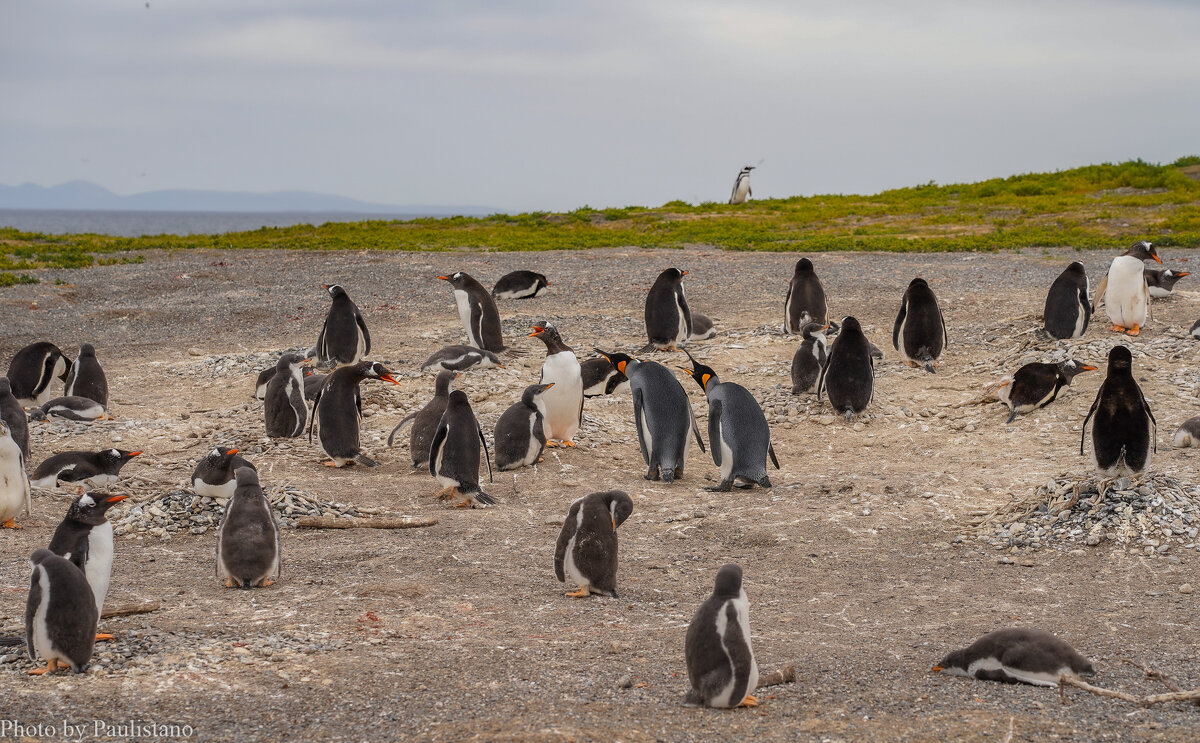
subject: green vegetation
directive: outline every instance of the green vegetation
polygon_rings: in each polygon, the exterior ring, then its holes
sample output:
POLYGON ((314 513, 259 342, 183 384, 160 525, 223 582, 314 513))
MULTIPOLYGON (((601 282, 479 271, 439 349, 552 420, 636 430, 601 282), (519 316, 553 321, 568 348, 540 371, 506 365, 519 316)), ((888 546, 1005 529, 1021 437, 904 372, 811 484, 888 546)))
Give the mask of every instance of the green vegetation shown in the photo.
POLYGON ((0 270, 23 270, 42 267, 77 268, 95 263, 141 261, 140 251, 159 249, 435 250, 472 249, 521 251, 625 246, 674 247, 703 244, 733 250, 820 251, 841 250, 904 251, 967 251, 1060 247, 1113 249, 1143 238, 1164 246, 1197 246, 1200 235, 1200 156, 1187 156, 1168 166, 1137 161, 1089 166, 1052 173, 1018 175, 970 184, 940 185, 933 183, 871 195, 829 195, 753 201, 738 207, 712 201, 693 206, 676 200, 657 208, 632 207, 596 209, 586 206, 564 214, 541 212, 473 218, 462 217, 292 226, 210 236, 155 236, 124 238, 90 234, 55 236, 0 229, 0 270))
POLYGON ((15 274, 11 272, 0 272, 0 287, 4 287, 22 284, 35 284, 40 283, 38 279, 27 274, 15 274))

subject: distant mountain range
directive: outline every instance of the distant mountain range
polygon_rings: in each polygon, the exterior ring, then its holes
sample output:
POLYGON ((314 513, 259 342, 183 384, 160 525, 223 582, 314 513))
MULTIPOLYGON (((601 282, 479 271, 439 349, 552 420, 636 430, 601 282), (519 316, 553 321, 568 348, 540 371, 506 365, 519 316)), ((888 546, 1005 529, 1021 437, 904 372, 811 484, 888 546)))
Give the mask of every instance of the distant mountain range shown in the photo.
POLYGON ((344 212, 410 216, 487 215, 498 211, 484 206, 398 205, 370 203, 346 197, 302 191, 283 191, 264 193, 179 189, 160 190, 128 195, 118 195, 92 182, 77 180, 50 187, 27 183, 16 186, 0 185, 0 209, 48 210, 247 212, 344 212))

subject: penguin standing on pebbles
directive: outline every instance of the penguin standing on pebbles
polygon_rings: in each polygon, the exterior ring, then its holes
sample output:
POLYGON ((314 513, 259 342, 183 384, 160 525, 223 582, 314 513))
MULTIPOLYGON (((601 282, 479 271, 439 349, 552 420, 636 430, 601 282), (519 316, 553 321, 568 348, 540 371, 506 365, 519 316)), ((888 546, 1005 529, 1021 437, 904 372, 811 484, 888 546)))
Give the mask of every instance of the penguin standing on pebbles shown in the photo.
POLYGON ((1146 269, 1144 273, 1150 297, 1155 298, 1165 298, 1172 295, 1174 285, 1182 278, 1188 276, 1191 272, 1177 272, 1171 269, 1161 270, 1146 269))
POLYGON ((68 451, 58 453, 41 462, 35 470, 31 479, 33 486, 44 489, 53 489, 64 483, 74 485, 82 489, 102 489, 117 483, 122 467, 133 458, 142 454, 142 451, 127 451, 116 449, 105 449, 96 452, 86 451, 68 451))
POLYGON ((428 466, 430 446, 439 423, 447 406, 452 382, 459 375, 452 371, 441 371, 436 375, 434 397, 419 410, 408 415, 397 424, 388 437, 388 447, 393 446, 396 434, 407 424, 412 423, 410 434, 410 452, 414 468, 422 469, 428 466))
POLYGON ((39 406, 49 400, 51 395, 51 383, 55 377, 65 381, 70 367, 70 362, 55 344, 48 342, 37 342, 24 347, 17 352, 10 363, 6 376, 10 381, 12 392, 23 407, 39 406))
POLYGON ((89 343, 84 343, 80 348, 78 356, 72 364, 65 383, 64 395, 68 397, 75 396, 91 399, 106 408, 108 403, 108 387, 105 373, 97 359, 94 346, 89 343))
POLYGON ((788 334, 800 334, 808 323, 814 323, 825 326, 827 311, 826 299, 822 284, 816 275, 811 262, 808 258, 802 258, 797 261, 785 300, 785 318, 783 326, 784 332, 788 334))
POLYGON ((1197 320, 1191 327, 1189 330, 1189 335, 1194 338, 1200 339, 1200 320, 1197 320))
POLYGON ((31 658, 47 660, 47 666, 29 671, 32 675, 51 673, 61 667, 68 667, 78 673, 84 672, 91 658, 95 643, 99 614, 93 593, 83 572, 68 560, 55 554, 50 549, 38 549, 29 559, 33 569, 25 616, 27 649, 31 658))
POLYGON ((545 275, 525 270, 511 272, 503 276, 495 285, 491 292, 492 296, 498 299, 528 299, 537 297, 549 287, 549 283, 545 275))
POLYGON ((24 456, 18 443, 13 439, 8 425, 0 420, 0 528, 19 528, 14 519, 23 511, 25 516, 29 516, 31 512, 30 483, 26 473, 24 456))
POLYGON ((742 584, 742 569, 737 564, 726 564, 718 571, 713 592, 694 614, 686 634, 685 657, 691 687, 685 698, 686 703, 717 708, 756 707, 759 701, 751 694, 757 688, 758 670, 752 647, 748 613, 748 599, 742 584))
POLYGON ((88 398, 73 396, 55 398, 45 403, 39 408, 29 413, 29 420, 38 421, 45 421, 52 417, 79 422, 84 422, 110 419, 103 405, 88 398))
POLYGON ((566 595, 577 598, 586 597, 593 593, 617 598, 616 581, 618 562, 618 546, 617 529, 633 512, 633 501, 626 492, 614 491, 590 493, 572 502, 557 541, 554 560, 555 574, 560 582, 573 583, 578 589, 566 595))
POLYGON ((1144 396, 1132 373, 1132 356, 1128 347, 1117 345, 1109 353, 1107 377, 1102 384, 1082 426, 1080 451, 1083 455, 1088 422, 1094 415, 1093 436, 1093 463, 1100 472, 1111 476, 1125 470, 1133 474, 1141 473, 1149 463, 1152 449, 1156 452, 1156 421, 1144 396))
POLYGON ((322 362, 332 362, 338 367, 356 364, 371 352, 371 339, 364 317, 341 285, 321 285, 328 292, 332 301, 315 348, 315 357, 322 362))
POLYGON ((794 355, 791 368, 792 395, 815 391, 822 372, 828 360, 828 340, 825 330, 830 326, 812 322, 802 326, 802 342, 794 355))
POLYGON ((830 402, 836 412, 844 415, 847 422, 864 411, 873 398, 874 362, 873 347, 866 338, 856 318, 849 316, 843 319, 842 327, 830 350, 828 361, 821 375, 817 392, 819 402, 823 390, 827 391, 830 402))
POLYGON ((1082 337, 1090 321, 1092 309, 1089 297, 1089 283, 1084 266, 1081 262, 1076 261, 1069 264, 1052 284, 1046 299, 1043 316, 1045 331, 1055 338, 1062 339, 1082 337))
POLYGON ((499 354, 508 350, 503 341, 500 319, 497 306, 493 298, 479 282, 467 273, 459 271, 451 275, 443 275, 436 278, 447 281, 452 285, 459 316, 467 335, 469 345, 499 354))
POLYGON ((303 435, 308 416, 308 408, 304 392, 304 383, 302 365, 310 360, 295 353, 284 353, 277 363, 276 372, 268 383, 264 401, 265 433, 271 437, 298 437, 303 435))
POLYGON ((949 654, 931 670, 978 679, 1050 687, 1058 686, 1060 676, 1092 675, 1094 671, 1092 663, 1082 656, 1067 643, 1046 631, 1029 628, 1009 628, 985 634, 967 647, 949 654))
POLYGON ((460 372, 475 367, 482 369, 495 367, 504 368, 496 354, 483 349, 465 345, 451 345, 443 348, 431 355, 421 366, 421 372, 438 371, 460 372))
POLYGON ((0 417, 8 426, 13 438, 17 443, 26 459, 28 459, 30 453, 28 427, 28 418, 24 410, 11 391, 9 380, 4 377, 0 377, 0 417))
POLYGON ((648 343, 640 352, 645 353, 655 350, 677 350, 676 346, 687 341, 692 331, 692 323, 690 311, 681 281, 688 272, 673 268, 668 268, 659 275, 649 291, 646 301, 644 316, 648 339, 648 343))
POLYGON ((628 378, 616 369, 608 359, 601 357, 586 360, 581 363, 581 376, 583 387, 583 393, 585 397, 594 397, 611 394, 623 389, 628 389, 628 378))
POLYGON ((1153 259, 1161 265, 1162 261, 1149 241, 1139 241, 1114 259, 1107 274, 1098 287, 1092 306, 1098 307, 1103 301, 1112 324, 1111 331, 1124 332, 1131 336, 1137 336, 1147 319, 1150 293, 1145 278, 1145 260, 1153 259))
POLYGON ((930 373, 935 373, 935 363, 949 342, 943 317, 935 295, 924 279, 915 277, 910 283, 905 293, 894 325, 893 336, 893 345, 911 367, 923 367, 930 373))
MULTIPOLYGON (((110 508, 128 497, 124 495, 113 495, 91 492, 81 495, 72 502, 65 517, 55 530, 48 547, 54 553, 67 559, 82 571, 92 591, 97 612, 101 612, 109 589, 114 551, 113 528, 106 515, 110 508)), ((98 635, 95 639, 112 639, 112 635, 98 635)))
POLYGON ((256 470, 242 466, 235 471, 236 489, 226 508, 217 532, 217 545, 216 576, 225 581, 226 587, 240 587, 246 589, 258 586, 269 586, 279 579, 281 568, 280 531, 269 503, 260 486, 256 470))
POLYGON ((556 327, 547 321, 533 326, 529 335, 543 341, 546 346, 546 358, 542 366, 540 383, 553 385, 552 389, 548 387, 542 397, 545 405, 544 420, 546 445, 553 447, 559 442, 566 447, 574 447, 573 437, 581 427, 584 399, 581 366, 572 349, 563 342, 556 327))
POLYGON ((1002 380, 993 390, 997 397, 1009 407, 1011 413, 1006 423, 1011 424, 1017 416, 1044 407, 1055 400, 1060 390, 1070 384, 1074 377, 1083 372, 1094 370, 1098 367, 1083 364, 1072 359, 1057 364, 1043 363, 1032 363, 1024 365, 1011 376, 1002 380))
POLYGON ((400 384, 383 365, 377 362, 362 361, 354 365, 341 367, 332 372, 313 402, 312 412, 309 419, 309 440, 311 444, 314 424, 318 427, 318 441, 321 451, 332 460, 324 464, 330 467, 342 467, 354 462, 370 467, 378 465, 375 461, 361 453, 359 420, 362 415, 360 384, 365 379, 377 379, 395 384, 400 384))
POLYGON ((556 384, 555 383, 530 385, 523 391, 521 400, 508 408, 500 417, 494 431, 495 448, 497 452, 497 468, 501 471, 508 471, 531 465, 538 461, 547 443, 544 428, 546 409, 545 393, 556 384))
POLYGON ((191 476, 192 487, 196 495, 207 497, 228 499, 232 497, 236 488, 235 472, 238 468, 245 467, 255 469, 252 464, 238 455, 238 448, 216 447, 198 463, 191 476))
POLYGON ((430 448, 429 471, 444 487, 436 496, 441 499, 452 498, 457 494, 464 496, 464 500, 454 507, 490 506, 496 503, 494 498, 481 490, 478 480, 479 463, 478 458, 481 444, 487 458, 489 477, 491 481, 490 454, 487 449, 486 440, 464 392, 457 390, 449 395, 447 406, 436 431, 430 448))

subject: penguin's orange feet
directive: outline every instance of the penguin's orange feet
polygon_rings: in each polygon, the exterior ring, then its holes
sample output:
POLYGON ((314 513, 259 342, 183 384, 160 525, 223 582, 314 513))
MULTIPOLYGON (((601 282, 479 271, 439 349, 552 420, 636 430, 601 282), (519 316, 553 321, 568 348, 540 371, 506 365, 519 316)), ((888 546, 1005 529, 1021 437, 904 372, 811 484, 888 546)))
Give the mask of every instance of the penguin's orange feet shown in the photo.
POLYGON ((573 441, 569 440, 564 440, 561 445, 568 448, 577 448, 577 445, 573 441))
POLYGON ((570 597, 578 598, 587 597, 590 592, 587 587, 583 587, 573 592, 568 592, 566 595, 570 597))
POLYGON ((55 672, 58 667, 58 661, 55 659, 49 659, 46 667, 42 668, 32 669, 27 672, 30 675, 41 675, 55 672))
POLYGON ((456 493, 456 488, 452 487, 447 487, 438 492, 435 497, 440 500, 445 500, 453 497, 456 493))
POLYGON ((754 707, 758 706, 759 702, 757 698, 752 695, 747 695, 738 706, 741 707, 754 707))
POLYGON ((235 587, 234 582, 232 577, 228 577, 225 581, 225 585, 227 588, 231 588, 235 587))
POLYGON ((1111 331, 1116 332, 1126 332, 1126 327, 1116 324, 1111 325, 1111 331))
POLYGON ((107 641, 111 641, 115 639, 115 635, 108 633, 95 633, 95 641, 100 642, 107 641))
POLYGON ((457 503, 453 506, 456 508, 468 508, 472 507, 472 501, 468 496, 461 503, 457 503))
POLYGON ((1126 331, 1129 336, 1138 336, 1140 332, 1140 325, 1135 324, 1132 328, 1126 331))
POLYGON ((261 585, 264 587, 269 587, 273 585, 274 585, 274 581, 269 578, 264 579, 264 580, 261 585))
POLYGON ((324 466, 333 468, 337 468, 339 466, 336 462, 330 461, 328 461, 323 463, 324 466))
POLYGON ((21 529, 22 527, 15 523, 15 518, 11 518, 1 524, 0 523, 0 528, 17 529, 21 529))
POLYGON ((557 447, 559 445, 553 441, 547 440, 545 444, 546 447, 549 448, 557 447))

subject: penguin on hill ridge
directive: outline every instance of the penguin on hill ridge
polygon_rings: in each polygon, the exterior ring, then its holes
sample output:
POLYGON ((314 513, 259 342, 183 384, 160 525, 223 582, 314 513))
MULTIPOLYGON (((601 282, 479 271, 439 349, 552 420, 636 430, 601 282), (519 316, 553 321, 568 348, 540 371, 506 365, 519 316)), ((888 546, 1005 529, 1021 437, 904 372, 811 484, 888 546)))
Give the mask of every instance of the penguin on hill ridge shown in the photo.
POLYGON ((472 346, 457 344, 444 347, 430 356, 421 366, 421 372, 427 372, 432 370, 439 371, 459 372, 476 367, 482 369, 495 367, 504 368, 496 354, 490 351, 472 346))
POLYGON ((720 708, 757 706, 758 701, 752 694, 758 683, 758 669, 752 648, 747 597, 743 585, 741 567, 735 564, 725 564, 717 573, 713 593, 696 611, 687 630, 685 642, 685 656, 690 686, 684 703, 720 708))
POLYGON ((691 312, 692 325, 688 340, 709 340, 717 335, 713 322, 708 316, 697 312, 691 312))
POLYGON ((626 492, 614 490, 605 492, 595 492, 577 499, 571 503, 556 545, 554 564, 556 577, 561 582, 574 584, 578 589, 566 595, 577 598, 586 597, 593 593, 617 598, 616 581, 618 562, 618 546, 617 529, 633 512, 633 501, 626 492))
POLYGON ((661 272, 647 294, 644 316, 648 343, 639 353, 645 353, 655 350, 677 350, 676 346, 680 345, 687 341, 692 332, 692 320, 681 279, 689 273, 676 268, 668 268, 661 272))
POLYGON ((1182 278, 1188 276, 1191 272, 1178 272, 1171 269, 1162 270, 1146 269, 1144 273, 1150 297, 1155 298, 1165 298, 1173 294, 1174 285, 1182 278))
POLYGON ((85 343, 80 346, 79 354, 71 366, 65 381, 64 396, 69 397, 75 396, 91 399, 107 409, 108 401, 108 386, 106 376, 97 358, 93 344, 85 343))
POLYGON ((830 326, 811 322, 804 325, 801 332, 803 340, 793 357, 791 369, 792 395, 815 391, 822 372, 828 360, 828 338, 825 332, 830 326))
POLYGON ((531 465, 538 461, 547 443, 544 422, 546 411, 545 393, 556 384, 555 383, 529 385, 525 388, 519 401, 506 409, 497 422, 494 432, 494 445, 497 452, 497 468, 501 471, 508 471, 531 465))
POLYGON ((1113 260, 1108 272, 1098 287, 1093 303, 1093 308, 1104 304, 1112 324, 1111 331, 1124 332, 1131 336, 1137 336, 1147 319, 1150 293, 1146 282, 1144 261, 1152 259, 1161 265, 1162 261, 1150 242, 1139 241, 1113 260))
POLYGON ((785 314, 783 329, 786 334, 800 334, 808 323, 826 325, 827 307, 824 289, 813 268, 812 262, 806 257, 798 260, 788 287, 788 291, 785 300, 785 314))
POLYGON ((435 390, 433 398, 418 411, 411 413, 399 422, 390 433, 388 439, 388 447, 393 446, 396 434, 407 424, 412 423, 409 442, 410 452, 414 468, 421 469, 428 467, 430 446, 438 426, 447 406, 452 383, 458 374, 452 371, 440 371, 435 378, 435 390))
POLYGON ((499 279, 492 290, 491 295, 498 299, 529 299, 537 297, 543 293, 550 285, 546 277, 542 274, 526 270, 519 270, 508 273, 499 279))
POLYGON ((1005 423, 1011 424, 1019 414, 1024 414, 1043 407, 1054 401, 1062 388, 1070 385, 1073 378, 1082 372, 1096 370, 1095 366, 1086 365, 1073 359, 1055 364, 1047 363, 1030 363, 1023 366, 1012 375, 1001 380, 992 390, 1000 400, 1010 408, 1010 416, 1005 423))
POLYGON ((5 377, 0 377, 0 417, 8 426, 12 437, 17 443, 26 459, 30 456, 28 425, 28 417, 23 408, 11 391, 9 380, 5 377))
POLYGON ((559 441, 564 447, 576 447, 572 439, 582 425, 583 405, 584 400, 581 366, 573 350, 563 342, 556 327, 547 321, 532 326, 530 335, 544 342, 546 346, 546 357, 541 370, 540 384, 553 384, 541 394, 544 403, 543 420, 545 432, 546 446, 555 447, 559 441))
POLYGON ((198 462, 191 476, 191 483, 195 494, 200 496, 227 499, 232 497, 236 489, 235 473, 238 468, 245 467, 256 469, 252 464, 240 456, 237 448, 217 446, 198 462))
POLYGON ((399 383, 383 365, 378 362, 362 361, 354 365, 341 367, 332 372, 314 400, 309 418, 309 441, 312 442, 314 423, 318 430, 318 444, 321 450, 332 461, 324 462, 325 466, 341 467, 354 462, 371 468, 378 463, 361 453, 359 420, 362 414, 360 383, 367 379, 377 379, 399 385, 399 383))
POLYGON ((483 432, 473 412, 465 392, 456 390, 449 394, 446 408, 430 446, 429 472, 445 487, 436 495, 439 499, 452 498, 457 494, 464 496, 463 502, 455 504, 455 507, 493 506, 497 502, 492 496, 482 491, 478 480, 479 462, 478 458, 481 444, 487 458, 489 481, 491 480, 491 462, 483 432))
POLYGON ((342 286, 335 284, 321 284, 332 300, 315 348, 315 356, 321 362, 332 362, 338 367, 357 364, 371 352, 371 338, 365 321, 359 309, 342 286))
POLYGON ((37 342, 21 348, 11 360, 6 376, 10 381, 12 392, 22 406, 27 408, 41 405, 51 398, 51 383, 55 377, 65 382, 70 368, 70 361, 55 344, 48 342, 37 342))
POLYGON ((583 387, 583 393, 585 397, 594 397, 612 394, 622 389, 628 389, 628 378, 614 367, 607 358, 600 357, 581 361, 581 376, 583 387))
POLYGON ((858 320, 851 316, 844 318, 841 328, 830 350, 827 364, 822 372, 818 384, 817 395, 820 402, 822 390, 827 392, 831 404, 836 412, 843 414, 847 422, 864 411, 873 398, 874 362, 873 347, 866 338, 858 320))
POLYGON ((31 502, 30 485, 25 468, 25 461, 19 445, 12 437, 11 431, 6 423, 0 420, 0 528, 20 528, 14 520, 23 510, 25 516, 31 515, 31 502))
POLYGON ((1189 447, 1200 446, 1200 415, 1189 419, 1180 425, 1173 438, 1173 446, 1176 448, 1185 448, 1189 447))
POLYGON ((1132 354, 1126 346, 1113 346, 1109 354, 1107 376, 1102 384, 1082 426, 1080 452, 1083 456, 1088 422, 1094 416, 1092 462, 1099 471, 1110 476, 1125 471, 1135 474, 1142 472, 1149 463, 1152 449, 1156 453, 1156 420, 1132 372, 1132 354))
POLYGON ((444 275, 436 277, 451 283, 460 320, 466 332, 469 345, 499 354, 508 350, 503 341, 498 308, 490 293, 475 279, 467 273, 460 271, 450 275, 444 275))
POLYGON ((293 438, 303 435, 308 416, 308 408, 304 392, 304 382, 302 366, 310 360, 298 354, 285 353, 278 360, 275 373, 268 383, 264 403, 265 432, 267 436, 293 438))
POLYGON ((950 653, 932 670, 984 680, 1052 687, 1059 686, 1061 676, 1090 675, 1094 673, 1093 665, 1066 642, 1043 630, 1028 628, 1008 628, 987 633, 965 648, 950 653))
POLYGON ((918 277, 911 281, 905 293, 893 328, 893 345, 911 367, 924 367, 930 374, 935 372, 936 361, 948 344, 948 337, 943 316, 934 293, 925 280, 918 277))
POLYGON ((731 194, 729 204, 734 205, 744 204, 752 195, 750 183, 750 172, 757 166, 745 166, 737 175, 731 194))
POLYGON ((112 418, 101 404, 88 398, 73 396, 63 396, 48 401, 39 408, 29 413, 29 421, 45 421, 52 417, 79 422, 107 420, 112 418))
POLYGON ((94 596, 83 571, 66 559, 47 549, 38 549, 30 557, 32 572, 25 617, 27 649, 31 659, 45 659, 48 666, 28 671, 33 675, 52 673, 61 666, 70 668, 78 674, 85 671, 93 653, 99 614, 94 596))
POLYGON ((1091 318, 1092 308, 1088 295, 1090 287, 1084 266, 1081 262, 1076 261, 1069 264, 1051 285, 1045 303, 1043 317, 1045 331, 1055 338, 1062 339, 1083 337, 1091 318))
POLYGON ((116 483, 119 478, 119 473, 123 466, 133 458, 142 454, 142 451, 127 451, 116 449, 105 449, 97 451, 66 451, 55 454, 40 463, 31 477, 31 485, 44 489, 54 489, 65 483, 70 484, 82 489, 104 489, 116 483))
MULTIPOLYGON (((102 612, 109 587, 114 553, 113 526, 106 516, 108 509, 129 497, 125 495, 112 495, 90 492, 79 496, 72 502, 64 518, 55 530, 48 547, 54 553, 67 559, 83 572, 86 580, 92 591, 97 612, 102 612)), ((111 635, 97 635, 96 640, 113 639, 111 635)))
POLYGON ((227 503, 217 534, 216 577, 224 580, 226 587, 240 587, 244 589, 270 586, 279 579, 281 570, 280 530, 270 505, 259 483, 257 472, 251 467, 240 467, 235 471, 236 487, 233 497, 227 503))

